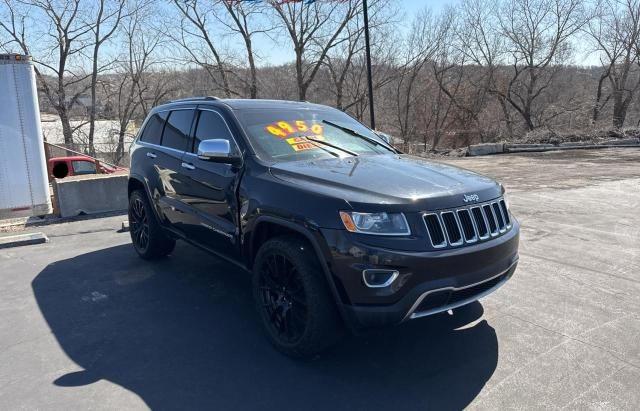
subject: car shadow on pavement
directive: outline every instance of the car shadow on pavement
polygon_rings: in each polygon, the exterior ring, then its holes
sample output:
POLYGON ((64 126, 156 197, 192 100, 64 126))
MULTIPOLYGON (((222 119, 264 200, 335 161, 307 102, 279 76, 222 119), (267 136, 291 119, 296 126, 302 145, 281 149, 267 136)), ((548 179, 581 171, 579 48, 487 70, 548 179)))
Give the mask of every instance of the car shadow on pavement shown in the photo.
POLYGON ((482 304, 476 303, 457 310, 453 315, 443 314, 349 338, 330 351, 308 361, 294 361, 276 352, 263 336, 252 305, 249 276, 239 269, 180 242, 173 255, 161 261, 149 262, 139 259, 128 244, 100 250, 50 264, 33 280, 32 287, 40 309, 63 351, 84 370, 60 375, 52 383, 65 387, 83 386, 104 379, 135 393, 153 409, 197 408, 228 409, 461 409, 474 399, 495 370, 498 356, 498 344, 494 329, 482 318, 482 304))

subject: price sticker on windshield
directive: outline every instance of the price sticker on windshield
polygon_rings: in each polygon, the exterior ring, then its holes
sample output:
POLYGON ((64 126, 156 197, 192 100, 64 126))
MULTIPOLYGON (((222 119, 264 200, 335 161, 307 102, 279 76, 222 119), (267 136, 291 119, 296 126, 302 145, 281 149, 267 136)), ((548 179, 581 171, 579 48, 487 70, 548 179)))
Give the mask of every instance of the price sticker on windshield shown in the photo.
POLYGON ((296 120, 291 122, 283 121, 277 121, 266 126, 265 129, 270 134, 280 138, 286 138, 291 135, 298 133, 308 133, 310 132, 320 137, 323 133, 323 126, 317 123, 309 124, 303 120, 296 120))
MULTIPOLYGON (((301 137, 295 137, 287 138, 285 141, 291 145, 293 145, 301 143, 309 143, 309 139, 308 141, 305 136, 301 137)), ((324 137, 320 135, 316 136, 312 136, 313 139, 324 141, 324 137)))
POLYGON ((297 145, 292 145, 293 150, 297 152, 300 151, 308 150, 312 149, 317 148, 314 144, 307 142, 306 143, 296 144, 297 145))
MULTIPOLYGON (((310 142, 307 138, 303 136, 304 137, 291 137, 284 140, 291 146, 294 151, 300 151, 312 149, 318 147, 312 142, 310 142)), ((324 142, 324 137, 320 135, 316 136, 313 136, 313 138, 324 142)))

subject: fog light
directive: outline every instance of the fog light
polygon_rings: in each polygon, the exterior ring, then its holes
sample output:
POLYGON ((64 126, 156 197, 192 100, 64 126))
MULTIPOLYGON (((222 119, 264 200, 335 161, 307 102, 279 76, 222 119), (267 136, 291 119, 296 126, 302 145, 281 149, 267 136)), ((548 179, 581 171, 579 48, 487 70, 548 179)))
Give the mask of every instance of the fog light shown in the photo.
POLYGON ((372 288, 381 288, 386 287, 393 283, 400 273, 396 270, 380 269, 367 269, 362 272, 363 276, 363 280, 366 286, 372 288))

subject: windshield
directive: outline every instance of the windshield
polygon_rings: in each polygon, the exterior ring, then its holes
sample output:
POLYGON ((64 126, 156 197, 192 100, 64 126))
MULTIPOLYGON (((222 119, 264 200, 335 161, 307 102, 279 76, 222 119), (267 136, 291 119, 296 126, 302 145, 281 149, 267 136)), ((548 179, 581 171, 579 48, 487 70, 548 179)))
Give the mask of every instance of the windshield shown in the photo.
POLYGON ((240 110, 235 113, 242 124, 259 156, 265 159, 279 162, 340 157, 350 157, 354 155, 373 154, 388 154, 392 152, 379 137, 361 124, 344 113, 331 110, 317 110, 305 108, 296 109, 278 109, 264 110, 250 109, 240 110), (347 128, 364 137, 360 137, 339 127, 347 128), (367 140, 373 140, 379 144, 367 140))

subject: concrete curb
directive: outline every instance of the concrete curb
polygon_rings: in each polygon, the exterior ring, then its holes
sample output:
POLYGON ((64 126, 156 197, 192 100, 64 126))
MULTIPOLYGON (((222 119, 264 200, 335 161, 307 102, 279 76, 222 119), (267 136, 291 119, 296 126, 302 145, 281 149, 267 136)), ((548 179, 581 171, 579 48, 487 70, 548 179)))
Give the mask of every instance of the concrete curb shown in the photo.
POLYGON ((48 237, 44 234, 40 232, 35 233, 23 234, 1 237, 0 238, 0 249, 31 245, 46 243, 49 241, 48 237))
POLYGON ((517 153, 538 152, 564 150, 589 149, 618 148, 636 148, 640 147, 640 138, 621 139, 611 140, 598 144, 575 142, 562 143, 558 145, 550 144, 518 144, 496 143, 487 143, 471 145, 468 148, 467 156, 476 156, 507 153, 517 153))
POLYGON ((20 229, 25 229, 33 227, 39 227, 57 224, 88 220, 111 217, 121 215, 127 215, 127 210, 119 210, 103 213, 89 214, 70 217, 54 217, 42 219, 33 219, 15 220, 0 222, 0 233, 20 229))

